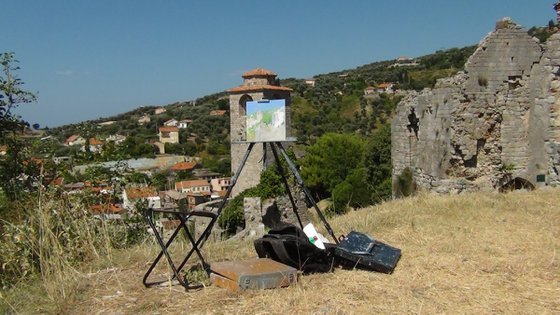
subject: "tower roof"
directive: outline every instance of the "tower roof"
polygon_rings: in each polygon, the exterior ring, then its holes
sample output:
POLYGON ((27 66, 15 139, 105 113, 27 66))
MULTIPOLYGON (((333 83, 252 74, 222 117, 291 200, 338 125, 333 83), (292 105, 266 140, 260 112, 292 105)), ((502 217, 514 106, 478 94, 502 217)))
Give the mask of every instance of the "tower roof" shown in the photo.
POLYGON ((276 77, 277 74, 269 70, 261 68, 255 68, 255 69, 245 72, 242 76, 243 78, 247 78, 261 76, 267 76, 265 77, 271 76, 276 77))
POLYGON ((233 93, 241 93, 263 91, 267 90, 278 91, 292 91, 292 89, 285 87, 280 86, 276 79, 277 74, 269 70, 261 68, 256 68, 246 72, 241 76, 245 79, 243 85, 229 89, 228 92, 233 93))
POLYGON ((228 92, 235 93, 244 92, 261 91, 265 90, 286 91, 292 91, 292 89, 286 87, 270 85, 257 85, 247 86, 243 85, 241 86, 235 87, 228 90, 228 92))

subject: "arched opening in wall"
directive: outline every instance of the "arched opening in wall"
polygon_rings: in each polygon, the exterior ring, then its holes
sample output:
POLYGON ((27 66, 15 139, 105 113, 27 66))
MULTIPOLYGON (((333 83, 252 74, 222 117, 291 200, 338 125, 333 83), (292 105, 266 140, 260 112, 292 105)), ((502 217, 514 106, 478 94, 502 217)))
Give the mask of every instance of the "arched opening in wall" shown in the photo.
POLYGON ((515 178, 511 180, 502 186, 500 190, 501 192, 505 192, 517 190, 533 190, 536 188, 535 187, 532 183, 525 179, 520 177, 515 177, 515 178))
POLYGON ((413 132, 416 137, 416 139, 418 139, 419 123, 419 119, 416 115, 415 110, 414 108, 410 108, 410 111, 408 116, 408 120, 409 124, 407 126, 408 131, 412 133, 413 132))
POLYGON ((241 97, 239 101, 239 116, 246 116, 246 103, 250 101, 253 101, 252 97, 246 94, 242 96, 241 97))

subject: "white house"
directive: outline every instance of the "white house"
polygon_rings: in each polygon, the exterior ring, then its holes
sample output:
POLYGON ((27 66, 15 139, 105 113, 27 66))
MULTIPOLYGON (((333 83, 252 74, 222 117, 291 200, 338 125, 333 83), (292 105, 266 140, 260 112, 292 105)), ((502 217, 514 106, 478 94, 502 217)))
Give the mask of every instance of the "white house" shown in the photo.
POLYGON ((173 126, 163 126, 159 128, 159 141, 162 143, 179 143, 179 131, 177 127, 173 126))
POLYGON ((157 115, 167 112, 165 111, 167 110, 163 107, 159 107, 155 109, 154 114, 157 115))
POLYGON ((175 119, 171 119, 166 121, 162 124, 165 126, 171 126, 176 127, 178 125, 178 121, 175 119))
POLYGON ((188 128, 188 127, 192 122, 193 121, 189 119, 185 119, 177 122, 177 127, 180 129, 184 129, 188 128))
POLYGON ((64 143, 65 146, 84 145, 86 141, 85 140, 84 138, 78 135, 71 135, 64 143))
POLYGON ((142 117, 138 119, 138 124, 142 125, 150 122, 151 120, 151 119, 149 115, 146 115, 142 116, 142 117))
POLYGON ((306 79, 305 82, 308 86, 315 87, 316 83, 316 79, 306 79))
POLYGON ((211 187, 213 192, 221 192, 225 191, 230 187, 231 183, 231 178, 227 177, 228 178, 223 177, 221 178, 215 178, 210 180, 211 187))
POLYGON ((211 193, 211 187, 207 180, 185 180, 187 181, 183 181, 177 182, 175 184, 175 189, 180 192, 187 193, 195 193, 199 194, 210 195, 211 193))

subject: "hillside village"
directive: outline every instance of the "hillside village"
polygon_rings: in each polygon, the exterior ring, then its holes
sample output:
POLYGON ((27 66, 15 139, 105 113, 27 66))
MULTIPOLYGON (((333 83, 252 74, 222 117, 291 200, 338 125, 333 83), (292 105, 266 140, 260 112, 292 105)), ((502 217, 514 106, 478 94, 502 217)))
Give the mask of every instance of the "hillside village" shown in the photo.
MULTIPOLYGON (((85 181, 71 181, 59 176, 52 179, 51 185, 59 187, 68 194, 85 193, 92 199, 91 210, 93 215, 100 218, 117 219, 126 218, 135 213, 139 204, 156 209, 163 208, 176 208, 180 203, 187 205, 190 210, 202 203, 221 198, 229 186, 230 178, 226 174, 213 171, 202 166, 201 158, 184 155, 166 154, 166 146, 181 144, 179 132, 188 128, 193 121, 189 119, 179 120, 172 118, 164 121, 158 129, 155 137, 148 142, 153 151, 153 157, 138 157, 125 160, 100 162, 74 166, 72 171, 83 174, 91 168, 98 168, 113 171, 121 176, 98 178, 91 178, 85 181), (161 178, 157 185, 153 185, 152 178, 157 174, 161 178), (127 180, 123 178, 132 174, 137 174, 137 180, 127 180)), ((87 139, 78 134, 73 134, 64 141, 63 145, 78 152, 101 156, 108 147, 117 147, 125 144, 128 136, 116 133, 107 135, 102 139, 96 135, 87 139)), ((164 107, 156 107, 152 115, 145 114, 137 119, 138 126, 142 126, 150 122, 153 116, 158 117, 167 111, 164 107)), ((58 156, 53 158, 56 163, 70 163, 74 157, 66 156, 58 156)), ((207 115, 222 117, 226 114, 226 110, 212 110, 207 115)), ((97 124, 98 129, 118 123, 116 121, 106 121, 97 124)))
MULTIPOLYGON (((127 218, 136 211, 136 206, 143 203, 147 206, 157 208, 177 207, 181 203, 193 209, 198 205, 221 198, 229 185, 231 172, 229 153, 229 131, 229 111, 223 94, 219 93, 198 100, 164 106, 141 108, 132 112, 105 119, 28 133, 29 139, 37 139, 42 152, 35 159, 42 164, 54 164, 52 173, 45 174, 43 181, 48 185, 58 187, 68 194, 84 194, 90 197, 89 206, 93 215, 100 218, 117 219, 127 218), (202 117, 217 128, 200 132, 196 125, 200 120, 186 118, 194 111, 193 117, 202 117), (217 150, 214 146, 218 143, 225 148, 217 150), (216 130, 224 138, 217 140, 216 130), (92 176, 94 169, 98 174, 92 176)), ((382 81, 374 86, 367 86, 360 90, 348 90, 349 96, 357 95, 366 102, 378 101, 381 95, 398 98, 402 93, 395 83, 382 81)), ((324 77, 292 82, 289 78, 287 84, 295 87, 303 93, 317 92, 325 87, 324 77)), ((334 78, 345 86, 356 79, 350 70, 348 73, 335 74, 334 78)), ((411 59, 401 57, 389 66, 415 67, 419 65, 411 59)), ((334 94, 339 98, 344 97, 344 93, 340 90, 334 94)), ((301 100, 296 98, 294 107, 298 107, 297 102, 301 100)))
MULTIPOLYGON (((53 165, 44 168, 43 183, 58 187, 68 194, 84 193, 90 197, 87 202, 94 216, 112 219, 126 218, 135 213, 138 205, 159 208, 185 206, 192 209, 199 205, 219 199, 227 189, 231 180, 232 169, 230 151, 230 106, 226 91, 195 100, 160 106, 141 107, 128 113, 78 124, 31 132, 30 139, 37 139, 39 149, 34 159, 42 165, 53 165)), ((417 58, 399 57, 394 60, 378 62, 353 69, 304 79, 273 79, 291 91, 291 133, 297 137, 301 151, 325 132, 356 132, 367 136, 387 122, 400 100, 426 87, 432 87, 438 79, 458 71, 476 47, 466 47, 461 49, 456 48, 417 58)), ((258 71, 269 71, 256 69, 247 73, 258 71)))

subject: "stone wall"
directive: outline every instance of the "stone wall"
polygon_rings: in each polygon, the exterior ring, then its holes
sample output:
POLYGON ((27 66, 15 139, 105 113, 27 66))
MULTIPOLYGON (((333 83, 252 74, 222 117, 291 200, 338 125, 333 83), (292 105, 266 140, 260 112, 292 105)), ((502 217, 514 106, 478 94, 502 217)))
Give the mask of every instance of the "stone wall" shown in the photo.
POLYGON ((420 92, 412 92, 399 103, 392 127, 392 155, 394 180, 406 168, 411 168, 418 188, 442 193, 500 189, 518 182, 533 187, 560 184, 559 169, 560 122, 558 118, 560 108, 558 70, 560 63, 560 35, 554 35, 542 46, 523 29, 508 19, 497 22, 496 30, 481 41, 478 48, 465 65, 465 71, 451 78, 438 80, 434 89, 426 89, 420 92))

